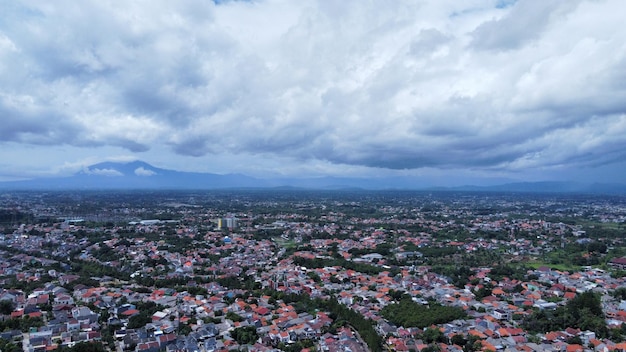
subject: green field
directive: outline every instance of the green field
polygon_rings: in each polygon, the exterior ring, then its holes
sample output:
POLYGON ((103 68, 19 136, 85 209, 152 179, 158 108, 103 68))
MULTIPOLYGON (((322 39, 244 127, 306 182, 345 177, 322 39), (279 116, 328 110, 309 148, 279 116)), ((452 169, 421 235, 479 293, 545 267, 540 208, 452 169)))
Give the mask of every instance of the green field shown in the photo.
POLYGON ((539 261, 530 261, 526 263, 524 263, 524 264, 534 269, 536 269, 540 267, 545 266, 555 270, 562 271, 576 271, 580 270, 580 267, 578 266, 563 264, 551 264, 539 261))
POLYGON ((593 227, 601 229, 621 230, 625 230, 625 227, 623 223, 609 222, 604 222, 590 221, 582 219, 577 219, 576 221, 576 225, 581 225, 585 227, 593 227))
POLYGON ((285 248, 288 249, 297 247, 298 243, 296 241, 292 240, 286 240, 280 237, 277 237, 273 238, 273 240, 276 244, 285 248))

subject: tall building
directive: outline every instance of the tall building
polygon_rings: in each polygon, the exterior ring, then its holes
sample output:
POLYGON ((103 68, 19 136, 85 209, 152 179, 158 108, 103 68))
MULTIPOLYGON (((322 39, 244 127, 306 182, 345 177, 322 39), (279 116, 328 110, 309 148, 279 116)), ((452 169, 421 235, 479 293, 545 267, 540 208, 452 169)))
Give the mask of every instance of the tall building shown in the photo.
POLYGON ((234 217, 228 217, 224 219, 226 224, 226 227, 230 229, 239 227, 238 226, 238 219, 234 217))
POLYGON ((217 219, 217 229, 220 230, 224 228, 231 229, 237 228, 238 226, 238 219, 235 217, 224 217, 226 218, 221 218, 217 219))

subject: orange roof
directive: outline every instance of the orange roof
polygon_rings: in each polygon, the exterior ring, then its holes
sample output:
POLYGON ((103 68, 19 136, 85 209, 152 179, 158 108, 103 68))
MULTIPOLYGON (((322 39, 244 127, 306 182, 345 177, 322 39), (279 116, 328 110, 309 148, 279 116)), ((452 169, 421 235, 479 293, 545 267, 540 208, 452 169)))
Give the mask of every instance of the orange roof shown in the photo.
POLYGON ((13 318, 21 317, 22 316, 24 312, 23 309, 20 309, 20 310, 12 312, 11 315, 12 319, 13 318))
POLYGON ((584 347, 578 344, 570 344, 568 345, 567 346, 567 352, 580 352, 584 351, 584 347))
POLYGON ((545 335, 545 339, 549 341, 553 341, 557 339, 559 335, 554 332, 551 332, 545 335))
POLYGON ((140 313, 139 310, 135 309, 129 309, 125 311, 122 314, 122 315, 129 316, 140 313))
POLYGON ((471 335, 475 336, 481 339, 486 339, 487 337, 486 335, 477 330, 470 330, 468 333, 471 335))
POLYGON ((485 351, 496 351, 496 347, 492 344, 488 343, 489 342, 482 340, 484 341, 481 341, 483 347, 482 350, 485 351))
POLYGON ((521 335, 524 334, 524 330, 520 328, 508 328, 506 329, 509 334, 513 336, 517 335, 521 335))
POLYGON ((595 346, 597 346, 603 343, 601 342, 603 341, 601 341, 597 339, 590 339, 589 341, 595 346))
POLYGON ((492 292, 493 295, 504 295, 505 293, 503 289, 499 287, 497 287, 493 289, 492 292))
POLYGON ((502 337, 508 337, 510 335, 508 331, 504 328, 501 328, 497 330, 499 335, 502 337))

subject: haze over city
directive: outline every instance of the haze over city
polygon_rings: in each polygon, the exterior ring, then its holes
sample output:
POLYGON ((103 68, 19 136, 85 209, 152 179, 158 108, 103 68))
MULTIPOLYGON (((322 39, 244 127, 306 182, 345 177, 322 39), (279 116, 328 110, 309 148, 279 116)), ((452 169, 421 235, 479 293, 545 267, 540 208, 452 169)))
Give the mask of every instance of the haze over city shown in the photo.
POLYGON ((0 181, 71 175, 101 161, 143 160, 159 168, 193 172, 238 173, 259 177, 302 177, 331 176, 351 177, 414 176, 428 184, 453 185, 556 180, 623 183, 626 163, 626 30, 623 25, 624 1, 351 1, 149 1, 126 2, 66 1, 6 1, 1 5, 0 43, 0 181))

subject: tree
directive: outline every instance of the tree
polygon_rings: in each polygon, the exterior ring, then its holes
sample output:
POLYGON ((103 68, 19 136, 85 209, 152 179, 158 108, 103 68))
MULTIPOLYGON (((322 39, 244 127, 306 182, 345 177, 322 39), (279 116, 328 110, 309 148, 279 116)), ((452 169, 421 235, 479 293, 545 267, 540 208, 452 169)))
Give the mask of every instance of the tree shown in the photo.
POLYGON ((598 336, 603 338, 609 336, 599 294, 588 291, 578 295, 567 303, 565 307, 559 307, 553 311, 540 310, 535 312, 526 318, 522 323, 522 327, 527 330, 534 333, 544 333, 548 331, 553 331, 562 330, 568 327, 578 328, 582 330, 587 330, 594 331, 598 336))
POLYGON ((435 328, 426 328, 422 335, 422 339, 428 344, 438 342, 444 342, 445 340, 445 335, 439 329, 435 328))
POLYGON ((307 276, 313 280, 314 282, 319 283, 321 282, 321 279, 319 275, 315 272, 312 271, 307 273, 307 276))
POLYGON ((9 300, 1 300, 0 303, 0 314, 6 315, 10 315, 13 311, 15 308, 15 306, 13 302, 9 300))
POLYGON ((617 299, 624 300, 626 300, 626 287, 619 287, 614 291, 612 295, 617 299))
POLYGON ((411 327, 418 327, 422 328, 436 324, 441 324, 465 317, 465 313, 461 308, 444 306, 436 303, 431 303, 428 305, 422 305, 414 302, 409 298, 404 298, 399 302, 385 306, 381 311, 381 315, 398 326, 411 327))
POLYGON ((244 318, 237 314, 231 311, 228 311, 226 314, 225 318, 230 320, 234 322, 240 322, 244 320, 244 318))
POLYGON ((487 285, 485 285, 483 286, 474 292, 475 298, 479 301, 486 297, 491 295, 492 293, 492 287, 487 285))
POLYGON ((470 352, 477 351, 482 348, 482 345, 480 340, 477 336, 473 335, 469 335, 467 339, 467 341, 463 347, 464 352, 470 352))
POLYGON ((178 328, 178 331, 179 335, 185 336, 191 333, 192 331, 192 329, 190 325, 186 324, 180 324, 178 328))
POLYGON ((22 347, 17 345, 14 343, 8 340, 2 339, 0 339, 0 350, 3 352, 20 352, 22 351, 22 347))
POLYGON ((60 348, 60 352, 105 352, 106 350, 104 346, 101 342, 80 342, 70 348, 66 347, 62 347, 60 348))
POLYGON ((578 336, 574 336, 566 340, 566 342, 569 344, 572 344, 583 345, 583 343, 582 339, 578 336))
POLYGON ((147 312, 141 312, 141 313, 134 315, 129 318, 129 321, 127 327, 130 329, 134 329, 144 327, 144 326, 152 321, 151 317, 152 316, 145 313, 147 312))
POLYGON ((258 335, 256 331, 256 327, 252 326, 247 326, 243 327, 236 328, 231 332, 231 336, 241 345, 246 344, 252 344, 258 339, 258 335))
POLYGON ((462 347, 463 346, 467 343, 467 341, 463 335, 459 334, 454 334, 451 339, 451 343, 462 347))
POLYGON ((421 350, 423 352, 437 352, 441 351, 439 345, 431 344, 421 350))

